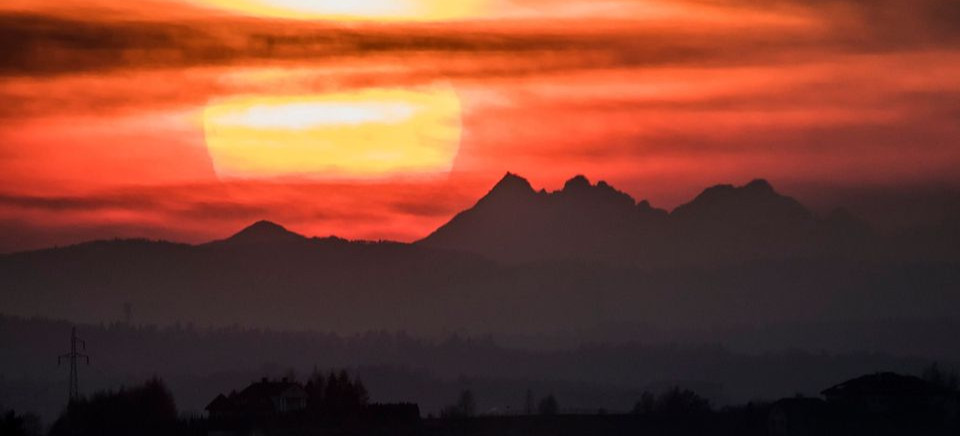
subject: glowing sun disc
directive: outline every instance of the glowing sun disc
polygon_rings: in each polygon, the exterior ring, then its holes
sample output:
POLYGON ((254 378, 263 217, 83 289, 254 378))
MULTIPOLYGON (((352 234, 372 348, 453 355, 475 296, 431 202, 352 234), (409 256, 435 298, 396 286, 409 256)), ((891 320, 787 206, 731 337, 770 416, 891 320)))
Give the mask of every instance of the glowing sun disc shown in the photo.
POLYGON ((222 178, 271 178, 286 177, 345 178, 356 177, 365 178, 409 174, 443 173, 449 171, 459 148, 461 133, 461 106, 456 94, 450 88, 433 88, 425 90, 371 89, 348 93, 302 96, 264 96, 238 97, 210 103, 204 110, 203 119, 206 144, 218 176, 222 178))

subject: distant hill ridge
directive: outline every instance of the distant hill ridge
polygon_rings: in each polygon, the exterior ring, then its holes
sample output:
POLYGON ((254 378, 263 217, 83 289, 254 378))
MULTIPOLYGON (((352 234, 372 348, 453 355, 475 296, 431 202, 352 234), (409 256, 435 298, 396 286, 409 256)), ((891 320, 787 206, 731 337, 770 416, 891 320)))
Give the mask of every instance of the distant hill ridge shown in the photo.
POLYGON ((229 238, 219 241, 212 242, 215 243, 234 245, 274 243, 293 243, 304 242, 308 239, 305 236, 292 232, 280 225, 266 220, 261 220, 243 229, 229 238))

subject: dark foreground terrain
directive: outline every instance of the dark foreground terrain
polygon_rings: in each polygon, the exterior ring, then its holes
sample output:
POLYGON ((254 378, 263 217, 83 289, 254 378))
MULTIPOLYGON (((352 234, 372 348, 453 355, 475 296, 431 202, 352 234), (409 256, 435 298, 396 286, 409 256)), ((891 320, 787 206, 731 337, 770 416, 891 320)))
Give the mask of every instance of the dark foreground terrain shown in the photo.
MULTIPOLYGON (((172 394, 161 379, 151 378, 145 384, 72 399, 47 432, 50 436, 83 435, 197 436, 202 435, 235 436, 257 435, 286 436, 330 435, 495 436, 695 435, 783 436, 796 435, 956 435, 960 430, 960 392, 957 374, 944 372, 934 364, 920 377, 891 373, 874 373, 855 378, 823 390, 818 397, 791 397, 772 402, 757 402, 717 408, 694 391, 675 387, 659 393, 643 392, 629 413, 608 413, 603 410, 581 411, 562 409, 553 393, 537 400, 530 390, 522 410, 477 413, 475 395, 468 389, 436 416, 423 417, 416 403, 371 403, 364 382, 344 371, 314 372, 304 384, 289 378, 261 380, 241 389, 218 395, 208 404, 202 417, 179 414, 172 394)), ((0 424, 3 436, 24 436, 44 434, 37 418, 8 411, 0 424)))

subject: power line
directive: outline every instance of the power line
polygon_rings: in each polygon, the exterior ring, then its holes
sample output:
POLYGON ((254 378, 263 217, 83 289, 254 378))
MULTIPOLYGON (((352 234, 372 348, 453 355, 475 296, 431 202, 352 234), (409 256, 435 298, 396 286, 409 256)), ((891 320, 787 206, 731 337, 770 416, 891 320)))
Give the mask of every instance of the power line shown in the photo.
POLYGON ((78 343, 84 352, 86 347, 85 341, 77 337, 76 332, 76 327, 73 327, 71 333, 71 349, 70 353, 62 355, 58 357, 58 365, 60 365, 64 359, 69 359, 70 367, 69 392, 68 401, 71 403, 79 399, 79 384, 77 366, 77 359, 85 360, 86 364, 90 365, 90 359, 88 355, 78 352, 77 348, 78 343))

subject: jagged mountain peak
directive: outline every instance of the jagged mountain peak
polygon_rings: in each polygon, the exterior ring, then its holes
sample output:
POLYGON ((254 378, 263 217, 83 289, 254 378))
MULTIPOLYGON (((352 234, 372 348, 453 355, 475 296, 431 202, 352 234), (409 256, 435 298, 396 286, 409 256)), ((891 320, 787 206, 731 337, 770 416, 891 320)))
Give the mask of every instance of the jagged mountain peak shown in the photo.
POLYGON ((618 234, 646 216, 632 197, 604 182, 593 184, 583 175, 576 176, 566 182, 563 189, 551 192, 533 190, 525 178, 508 173, 491 192, 473 207, 462 212, 419 243, 432 247, 473 252, 496 259, 530 259, 574 255, 578 252, 591 252, 597 250, 607 252, 619 250, 627 242, 618 238, 618 234))
POLYGON ((590 192, 620 192, 605 181, 600 181, 593 185, 585 175, 578 175, 565 182, 563 189, 558 192, 565 193, 590 192))
POLYGON ((578 175, 568 180, 560 191, 535 192, 525 178, 508 173, 487 196, 472 208, 464 211, 420 242, 426 246, 472 252, 500 260, 533 261, 552 258, 632 259, 658 260, 667 257, 694 259, 712 255, 729 259, 780 250, 788 254, 799 247, 818 223, 814 215, 795 199, 782 195, 766 179, 756 179, 740 186, 729 184, 717 185, 706 189, 694 199, 670 212, 655 208, 647 201, 636 202, 631 196, 602 181, 592 184, 586 176, 578 175), (705 245, 713 247, 708 255, 700 253, 705 245))
POLYGON ((527 193, 535 192, 529 181, 525 178, 511 172, 507 172, 495 186, 491 189, 491 193, 499 191, 515 191, 527 193))
POLYGON ((752 191, 758 192, 773 193, 775 194, 776 192, 772 185, 765 179, 759 178, 761 179, 755 179, 743 187, 746 189, 752 191))
POLYGON ((554 193, 558 201, 564 202, 568 206, 590 208, 604 208, 611 207, 625 211, 636 209, 636 202, 630 195, 618 190, 604 181, 600 181, 594 185, 584 175, 577 175, 566 182, 563 189, 554 193))
POLYGON ((478 204, 491 203, 495 203, 503 201, 511 202, 518 201, 534 196, 537 194, 528 180, 511 172, 507 172, 493 187, 487 194, 478 201, 478 204))
POLYGON ((562 192, 571 192, 581 190, 585 190, 589 189, 593 187, 591 183, 588 178, 583 175, 576 175, 576 176, 565 182, 562 192))
POLYGON ((793 198, 780 194, 766 179, 756 179, 745 185, 737 186, 727 184, 717 185, 706 189, 692 201, 677 207, 670 215, 681 220, 731 220, 742 223, 760 220, 765 221, 785 219, 799 220, 813 219, 813 215, 809 210, 793 198))

